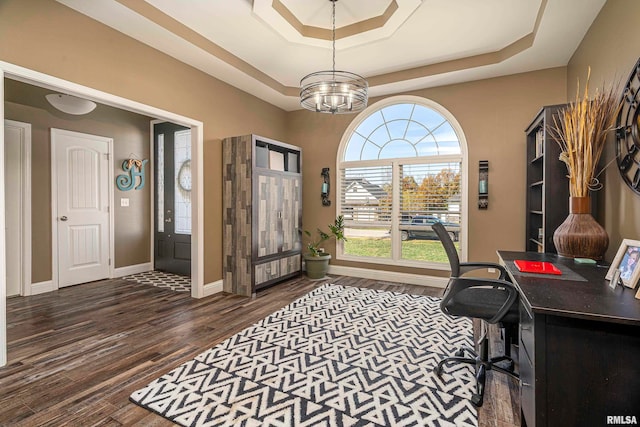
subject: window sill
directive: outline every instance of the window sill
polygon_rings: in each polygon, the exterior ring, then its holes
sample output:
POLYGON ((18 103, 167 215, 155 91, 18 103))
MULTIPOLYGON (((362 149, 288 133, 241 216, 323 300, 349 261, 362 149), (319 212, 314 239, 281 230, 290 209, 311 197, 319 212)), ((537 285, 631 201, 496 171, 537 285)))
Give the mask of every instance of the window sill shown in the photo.
POLYGON ((417 268, 429 270, 450 271, 450 265, 447 263, 427 262, 423 261, 399 260, 395 261, 389 258, 365 257, 341 254, 337 254, 335 259, 339 260, 362 263, 374 264, 393 267, 404 267, 417 268))

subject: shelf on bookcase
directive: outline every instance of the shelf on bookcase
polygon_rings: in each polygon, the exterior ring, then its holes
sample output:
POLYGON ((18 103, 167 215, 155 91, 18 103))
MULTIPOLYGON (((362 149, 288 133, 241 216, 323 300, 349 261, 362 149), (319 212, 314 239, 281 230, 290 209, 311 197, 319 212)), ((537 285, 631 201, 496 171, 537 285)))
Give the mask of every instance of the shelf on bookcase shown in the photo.
POLYGON ((533 164, 537 162, 542 160, 544 158, 544 154, 541 154, 535 157, 531 160, 530 161, 531 164, 533 164))
POLYGON ((540 246, 544 245, 539 241, 533 238, 530 238, 529 241, 539 246, 540 246))

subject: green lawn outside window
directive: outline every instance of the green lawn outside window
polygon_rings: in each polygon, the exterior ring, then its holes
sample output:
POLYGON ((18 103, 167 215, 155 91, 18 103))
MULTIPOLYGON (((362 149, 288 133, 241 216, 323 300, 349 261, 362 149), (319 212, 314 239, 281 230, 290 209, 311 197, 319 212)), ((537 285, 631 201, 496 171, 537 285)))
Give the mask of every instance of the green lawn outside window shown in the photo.
MULTIPOLYGON (((436 262, 444 263, 448 264, 448 260, 442 244, 437 240, 411 240, 402 242, 402 258, 406 260, 414 260, 436 262)), ((349 237, 347 242, 344 242, 344 253, 349 255, 386 258, 390 258, 391 250, 391 239, 387 238, 373 239, 369 238, 349 237)), ((456 248, 460 251, 459 242, 455 242, 456 248)))

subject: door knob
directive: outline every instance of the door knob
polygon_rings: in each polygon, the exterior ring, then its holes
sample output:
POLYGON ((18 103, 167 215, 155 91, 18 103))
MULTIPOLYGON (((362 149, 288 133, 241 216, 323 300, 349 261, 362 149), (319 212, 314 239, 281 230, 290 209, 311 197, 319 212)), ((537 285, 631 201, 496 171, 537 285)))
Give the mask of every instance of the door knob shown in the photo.
POLYGON ((61 217, 60 218, 61 221, 66 221, 68 220, 67 216, 63 216, 61 217))
POLYGON ((173 220, 169 217, 170 218, 165 219, 166 224, 167 223, 171 223, 172 221, 173 220))

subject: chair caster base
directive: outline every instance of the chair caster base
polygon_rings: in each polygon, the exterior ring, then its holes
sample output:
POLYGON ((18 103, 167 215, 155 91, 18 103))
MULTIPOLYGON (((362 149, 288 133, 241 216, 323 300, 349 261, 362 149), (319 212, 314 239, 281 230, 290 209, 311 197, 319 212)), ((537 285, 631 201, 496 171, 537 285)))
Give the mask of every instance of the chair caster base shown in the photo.
POLYGON ((459 349, 455 352, 455 356, 450 357, 440 360, 437 366, 433 368, 433 371, 439 379, 443 372, 443 368, 445 364, 458 364, 460 363, 473 365, 476 370, 476 393, 472 394, 470 400, 473 405, 478 408, 482 406, 486 379, 486 372, 492 370, 506 374, 516 379, 520 377, 514 373, 514 362, 512 358, 508 356, 502 356, 491 358, 487 357, 488 350, 487 348, 488 342, 486 336, 482 340, 481 350, 478 354, 472 349, 465 347, 459 349), (470 354, 474 357, 463 357, 466 352, 470 354), (503 365, 499 367, 498 363, 503 365))
POLYGON ((438 378, 441 378, 442 372, 442 365, 439 364, 435 369, 434 367, 434 372, 438 378))
POLYGON ((478 394, 473 394, 470 399, 472 404, 476 407, 478 408, 482 406, 483 404, 483 396, 478 394))

